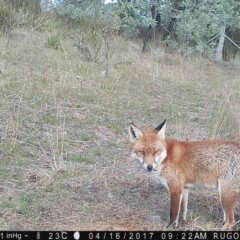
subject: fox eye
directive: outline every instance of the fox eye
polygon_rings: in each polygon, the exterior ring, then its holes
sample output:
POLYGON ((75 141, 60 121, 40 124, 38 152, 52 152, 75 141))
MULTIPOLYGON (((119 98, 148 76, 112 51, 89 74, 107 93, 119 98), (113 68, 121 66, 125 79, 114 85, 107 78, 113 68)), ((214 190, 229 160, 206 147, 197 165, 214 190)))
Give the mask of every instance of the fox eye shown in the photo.
POLYGON ((158 153, 158 150, 157 150, 153 152, 153 156, 154 155, 158 153))
POLYGON ((144 151, 139 151, 140 154, 145 155, 144 151))

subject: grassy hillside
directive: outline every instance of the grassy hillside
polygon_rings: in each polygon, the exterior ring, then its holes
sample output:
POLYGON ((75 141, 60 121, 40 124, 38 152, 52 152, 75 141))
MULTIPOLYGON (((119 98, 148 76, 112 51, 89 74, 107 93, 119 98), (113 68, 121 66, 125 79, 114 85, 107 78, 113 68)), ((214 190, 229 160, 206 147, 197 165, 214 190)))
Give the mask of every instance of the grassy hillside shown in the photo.
MULTIPOLYGON (((0 122, 1 137, 0 146, 0 211, 0 230, 160 230, 165 229, 168 217, 169 199, 167 191, 148 178, 146 174, 136 166, 129 157, 128 123, 132 121, 141 128, 156 127, 164 118, 168 120, 167 137, 172 138, 193 140, 211 138, 240 140, 240 116, 239 112, 240 98, 239 69, 235 67, 225 67, 217 65, 200 58, 184 58, 167 52, 161 47, 156 48, 146 55, 140 55, 141 44, 114 37, 109 38, 109 75, 105 76, 106 64, 103 44, 100 53, 100 60, 96 63, 86 61, 82 52, 78 48, 68 32, 57 35, 57 47, 54 47, 54 32, 36 29, 16 28, 7 35, 2 34, 0 41, 0 122), (148 223, 146 218, 153 215, 161 215, 161 223, 148 223)), ((223 216, 217 191, 209 190, 193 190, 189 198, 188 224, 179 229, 202 230, 211 230, 220 228, 223 216)))

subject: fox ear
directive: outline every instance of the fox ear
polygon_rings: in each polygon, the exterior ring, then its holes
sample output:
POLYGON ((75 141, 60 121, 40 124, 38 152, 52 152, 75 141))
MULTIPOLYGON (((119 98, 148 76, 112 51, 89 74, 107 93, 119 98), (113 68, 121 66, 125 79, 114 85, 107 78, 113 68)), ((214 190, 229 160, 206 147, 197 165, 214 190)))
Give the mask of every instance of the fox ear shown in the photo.
POLYGON ((132 142, 132 143, 139 139, 141 136, 142 138, 143 133, 142 135, 141 129, 140 131, 133 123, 130 123, 128 127, 128 129, 130 137, 130 142, 132 142))
POLYGON ((157 132, 158 130, 158 135, 161 139, 165 139, 165 135, 166 125, 166 119, 156 128, 155 129, 157 132))

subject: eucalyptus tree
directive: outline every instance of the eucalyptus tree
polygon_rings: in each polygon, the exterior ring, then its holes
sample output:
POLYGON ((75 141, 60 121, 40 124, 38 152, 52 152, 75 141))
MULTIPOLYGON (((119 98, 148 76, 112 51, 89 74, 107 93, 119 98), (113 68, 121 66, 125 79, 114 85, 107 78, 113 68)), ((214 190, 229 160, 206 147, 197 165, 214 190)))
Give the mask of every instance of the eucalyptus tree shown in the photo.
POLYGON ((171 17, 174 21, 173 31, 174 33, 174 37, 170 36, 167 42, 178 51, 186 55, 202 53, 205 51, 213 51, 217 60, 221 59, 225 33, 225 28, 231 27, 240 28, 240 0, 199 0, 171 1, 169 0, 164 3, 168 5, 168 9, 170 9, 171 17), (210 40, 215 38, 220 40, 217 48, 217 52, 215 52, 216 43, 215 43, 210 40))

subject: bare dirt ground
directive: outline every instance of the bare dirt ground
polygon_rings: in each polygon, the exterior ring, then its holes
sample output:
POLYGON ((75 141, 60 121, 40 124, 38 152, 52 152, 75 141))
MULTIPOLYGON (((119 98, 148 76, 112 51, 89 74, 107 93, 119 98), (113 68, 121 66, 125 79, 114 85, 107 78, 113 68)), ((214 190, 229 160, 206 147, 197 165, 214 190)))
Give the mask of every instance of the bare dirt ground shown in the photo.
MULTIPOLYGON (((104 76, 105 65, 103 57, 98 63, 86 62, 68 38, 62 44, 62 50, 56 50, 46 47, 46 33, 20 29, 12 32, 9 39, 3 36, 0 40, 1 59, 0 84, 0 106, 1 135, 0 144, 0 194, 0 230, 165 230, 169 212, 169 197, 166 189, 152 181, 129 157, 129 145, 127 129, 128 123, 132 121, 141 128, 156 127, 164 118, 168 120, 167 137, 189 140, 212 138, 233 139, 239 140, 239 70, 235 68, 222 67, 203 59, 185 58, 165 52, 161 47, 146 55, 140 56, 141 44, 121 39, 111 38, 109 76, 104 76), (158 222, 150 222, 146 219, 150 216, 159 216, 158 222)), ((212 230, 220 228, 223 216, 217 191, 195 189, 190 193, 188 217, 189 221, 186 226, 180 226, 179 230, 212 230)), ((236 207, 236 218, 240 209, 236 207)))

